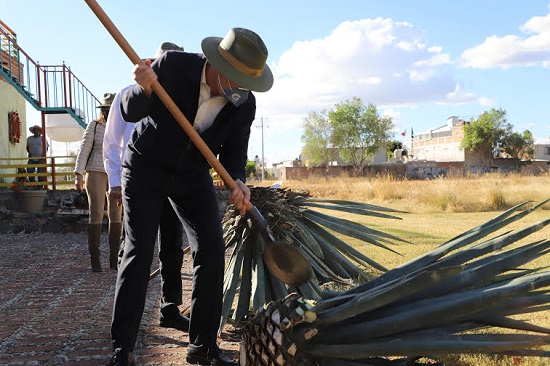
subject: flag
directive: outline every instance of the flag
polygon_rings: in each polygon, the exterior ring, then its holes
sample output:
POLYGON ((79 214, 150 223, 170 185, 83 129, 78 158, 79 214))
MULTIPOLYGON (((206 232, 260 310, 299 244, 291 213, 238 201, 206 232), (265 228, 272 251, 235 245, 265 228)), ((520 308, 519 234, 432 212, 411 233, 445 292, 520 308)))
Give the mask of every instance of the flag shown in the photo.
POLYGON ((402 131, 404 132, 401 132, 401 135, 404 137, 406 135, 406 131, 402 131))

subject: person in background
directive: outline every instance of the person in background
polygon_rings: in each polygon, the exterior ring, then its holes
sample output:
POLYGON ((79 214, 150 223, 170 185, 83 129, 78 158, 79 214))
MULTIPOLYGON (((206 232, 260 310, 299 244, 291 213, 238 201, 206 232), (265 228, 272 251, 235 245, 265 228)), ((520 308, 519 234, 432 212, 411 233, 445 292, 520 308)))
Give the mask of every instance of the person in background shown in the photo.
MULTIPOLYGON (((45 160, 41 158, 44 154, 43 149, 43 145, 42 128, 36 124, 28 129, 33 135, 27 138, 26 148, 28 155, 28 164, 44 164, 45 160)), ((41 173, 46 173, 46 167, 30 167, 26 169, 28 174, 41 173)), ((47 180, 46 177, 38 177, 38 182, 44 182, 47 180)), ((29 176, 29 182, 35 182, 35 176, 29 176)), ((49 145, 46 140, 46 152, 49 148, 49 145)), ((42 189, 46 187, 40 185, 38 188, 42 189)))
POLYGON ((84 187, 84 172, 86 176, 86 191, 89 203, 88 244, 91 261, 92 272, 102 272, 100 258, 100 243, 106 196, 107 200, 109 248, 110 249, 109 264, 111 269, 117 269, 118 253, 122 228, 121 217, 121 208, 114 199, 108 197, 107 193, 109 188, 108 179, 103 162, 103 141, 105 130, 105 126, 111 104, 116 95, 112 93, 105 93, 103 103, 96 108, 100 108, 100 114, 99 118, 90 122, 87 126, 82 138, 75 165, 75 185, 77 190, 82 192, 84 187))
POLYGON ((125 213, 125 251, 119 268, 115 292, 111 333, 114 352, 110 365, 117 366, 134 364, 133 351, 144 306, 157 229, 162 215, 164 202, 167 197, 182 221, 190 244, 193 261, 193 281, 189 333, 186 361, 191 364, 232 366, 238 363, 223 356, 217 344, 217 335, 221 315, 225 258, 224 243, 217 196, 207 162, 152 89, 157 80, 197 131, 235 181, 236 187, 230 193, 229 199, 244 215, 250 203, 250 190, 244 183, 246 179, 245 168, 251 125, 255 117, 256 103, 251 90, 261 92, 269 90, 273 83, 273 75, 266 63, 268 52, 263 40, 253 31, 242 28, 232 28, 225 37, 207 37, 201 43, 203 55, 184 52, 167 52, 151 65, 144 63, 134 66, 134 77, 137 84, 121 96, 122 114, 125 120, 137 122, 124 157, 122 177, 122 196, 125 213), (141 119, 147 116, 152 118, 146 122, 141 119))
MULTIPOLYGON (((159 227, 158 235, 161 285, 160 326, 172 328, 187 332, 189 325, 189 318, 182 315, 178 307, 182 302, 182 289, 181 270, 183 262, 183 227, 167 198, 164 204, 162 216, 159 227)), ((122 159, 135 124, 127 122, 123 119, 120 110, 120 96, 133 86, 132 84, 119 91, 113 100, 107 121, 103 143, 103 150, 104 164, 109 180, 109 197, 122 203, 121 175, 122 169, 122 159)), ((170 42, 164 42, 159 45, 154 58, 149 60, 153 61, 167 51, 183 51, 182 47, 170 42)), ((122 243, 119 257, 123 251, 122 243)))

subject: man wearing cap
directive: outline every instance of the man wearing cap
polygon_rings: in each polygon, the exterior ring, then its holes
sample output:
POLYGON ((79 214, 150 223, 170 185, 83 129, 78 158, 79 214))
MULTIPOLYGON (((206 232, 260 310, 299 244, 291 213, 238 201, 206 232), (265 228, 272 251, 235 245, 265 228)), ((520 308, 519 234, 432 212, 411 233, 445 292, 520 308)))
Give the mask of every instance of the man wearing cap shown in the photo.
MULTIPOLYGON (((26 149, 28 153, 28 164, 43 164, 45 163, 44 159, 37 158, 43 156, 43 145, 42 128, 36 124, 28 129, 33 134, 27 138, 26 149)), ((35 168, 37 167, 27 167, 27 173, 32 174, 37 173, 43 173, 47 170, 43 167, 35 168)), ((36 182, 35 177, 31 175, 28 179, 31 182, 36 182)), ((46 177, 38 177, 38 181, 46 181, 46 177)), ((49 145, 46 140, 46 151, 48 151, 49 145)), ((42 185, 40 188, 44 188, 42 185)))
POLYGON ((216 342, 221 313, 224 264, 224 246, 216 194, 207 162, 189 138, 151 89, 157 79, 236 182, 237 188, 230 193, 229 201, 245 214, 251 193, 245 184, 245 169, 250 128, 255 116, 255 98, 251 91, 265 92, 273 85, 273 76, 266 62, 268 52, 264 43, 256 33, 242 28, 232 28, 224 38, 206 37, 201 44, 204 55, 181 52, 167 52, 149 67, 146 63, 135 66, 134 77, 138 84, 121 96, 122 115, 128 121, 138 121, 134 130, 124 157, 122 179, 126 237, 125 250, 118 273, 111 330, 115 353, 111 365, 127 365, 133 362, 132 353, 143 310, 157 227, 161 217, 164 199, 168 198, 182 221, 190 244, 193 261, 193 283, 188 344, 186 360, 190 364, 213 365, 238 365, 234 361, 224 358, 216 342), (147 114, 152 118, 147 122, 140 121, 147 114))
MULTIPOLYGON (((172 328, 187 332, 189 325, 189 319, 181 314, 178 307, 182 302, 182 290, 181 269, 183 261, 183 227, 168 200, 166 198, 158 233, 161 285, 160 326, 172 328)), ((114 98, 107 121, 103 143, 103 156, 105 168, 109 181, 109 197, 122 203, 121 175, 122 169, 122 159, 135 124, 127 122, 123 119, 120 109, 120 96, 133 86, 133 83, 119 91, 114 98)), ((170 42, 163 42, 159 46, 153 60, 158 59, 165 51, 183 51, 182 47, 170 42)), ((120 256, 123 252, 123 244, 120 253, 120 256)))

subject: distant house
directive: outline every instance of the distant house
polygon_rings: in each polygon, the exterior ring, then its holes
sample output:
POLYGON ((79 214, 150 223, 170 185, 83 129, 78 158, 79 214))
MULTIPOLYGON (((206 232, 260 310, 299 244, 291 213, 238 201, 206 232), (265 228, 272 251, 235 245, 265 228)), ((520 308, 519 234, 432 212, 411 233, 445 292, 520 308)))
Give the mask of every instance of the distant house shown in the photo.
POLYGON ((545 139, 535 140, 534 151, 534 159, 537 160, 547 161, 550 162, 550 137, 549 137, 545 139))
POLYGON ((460 147, 462 141, 464 137, 464 125, 467 123, 455 116, 453 116, 447 119, 447 124, 437 128, 417 134, 412 135, 412 143, 409 143, 408 157, 413 160, 443 162, 466 162, 468 153, 460 147))
POLYGON ((496 161, 506 159, 498 159, 498 156, 490 156, 488 151, 482 151, 472 152, 461 147, 462 140, 464 139, 464 126, 469 123, 456 116, 452 116, 447 119, 447 123, 440 127, 418 134, 412 135, 412 142, 409 143, 409 160, 418 161, 432 161, 438 163, 459 163, 463 168, 472 169, 486 165, 487 161, 494 157, 496 161))

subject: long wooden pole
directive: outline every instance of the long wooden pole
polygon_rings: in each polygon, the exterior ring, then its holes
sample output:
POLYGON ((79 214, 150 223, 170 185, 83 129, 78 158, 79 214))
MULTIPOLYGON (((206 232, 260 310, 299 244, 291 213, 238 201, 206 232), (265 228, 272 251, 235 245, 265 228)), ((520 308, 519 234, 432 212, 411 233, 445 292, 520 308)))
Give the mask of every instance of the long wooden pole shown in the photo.
MULTIPOLYGON (((264 254, 264 259, 269 270, 284 283, 292 285, 299 285, 305 283, 310 277, 312 273, 312 268, 302 254, 295 248, 289 245, 277 244, 273 235, 266 221, 257 208, 248 202, 246 209, 254 222, 258 225, 261 233, 266 243, 264 254)), ((155 81, 152 88, 161 101, 187 134, 191 140, 231 191, 238 188, 236 183, 200 136, 157 80, 155 81)), ((95 0, 84 0, 131 61, 135 64, 139 64, 143 62, 107 15, 95 0)))
MULTIPOLYGON (((201 137, 165 90, 156 79, 152 87, 153 90, 179 124, 184 130, 201 153, 224 182, 230 190, 238 188, 234 180, 212 152, 208 146, 201 137)), ((142 60, 100 6, 95 0, 84 0, 100 21, 132 62, 134 64, 142 64, 142 60)), ((246 209, 253 208, 251 206, 246 209)))

